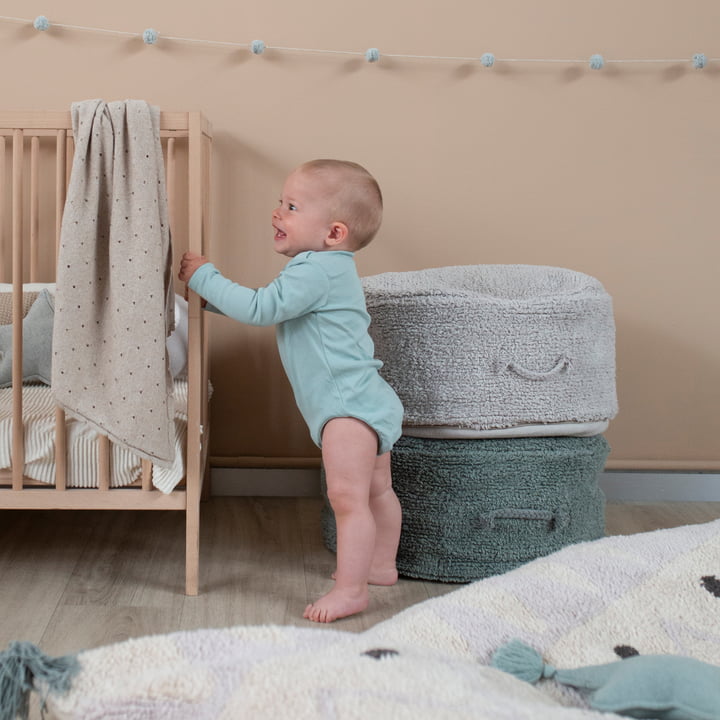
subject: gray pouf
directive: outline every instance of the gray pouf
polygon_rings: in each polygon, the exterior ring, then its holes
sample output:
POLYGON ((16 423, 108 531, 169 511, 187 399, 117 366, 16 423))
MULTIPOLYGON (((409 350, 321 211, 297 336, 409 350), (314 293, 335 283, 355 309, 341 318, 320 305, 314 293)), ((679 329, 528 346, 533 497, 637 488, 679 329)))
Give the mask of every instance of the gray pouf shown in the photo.
MULTIPOLYGON (((605 500, 597 482, 610 448, 602 435, 591 437, 520 438, 489 440, 439 440, 403 436, 395 446, 392 456, 393 485, 403 508, 403 525, 397 563, 400 575, 439 581, 465 582, 498 574, 577 542, 603 537, 605 500)), ((324 507, 322 513, 323 537, 328 548, 335 551, 336 539, 334 516, 327 500, 323 478, 324 507)))
POLYGON ((597 279, 571 269, 526 265, 476 265, 443 267, 409 272, 393 272, 362 278, 376 357, 384 363, 381 373, 398 394, 405 408, 404 426, 444 426, 482 430, 513 427, 536 423, 572 423, 608 420, 617 413, 615 373, 615 330, 611 298, 597 279))

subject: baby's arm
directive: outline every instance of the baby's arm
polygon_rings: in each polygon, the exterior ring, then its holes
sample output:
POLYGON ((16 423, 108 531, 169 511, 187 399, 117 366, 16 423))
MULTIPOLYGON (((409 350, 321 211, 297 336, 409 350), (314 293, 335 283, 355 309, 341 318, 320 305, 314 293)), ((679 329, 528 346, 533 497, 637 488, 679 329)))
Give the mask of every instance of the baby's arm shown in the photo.
POLYGON ((222 276, 211 262, 200 264, 189 282, 189 287, 207 300, 214 310, 243 323, 255 325, 271 325, 291 319, 312 311, 324 304, 328 291, 328 277, 321 269, 308 263, 290 263, 276 279, 263 288, 253 289, 238 284, 222 276))

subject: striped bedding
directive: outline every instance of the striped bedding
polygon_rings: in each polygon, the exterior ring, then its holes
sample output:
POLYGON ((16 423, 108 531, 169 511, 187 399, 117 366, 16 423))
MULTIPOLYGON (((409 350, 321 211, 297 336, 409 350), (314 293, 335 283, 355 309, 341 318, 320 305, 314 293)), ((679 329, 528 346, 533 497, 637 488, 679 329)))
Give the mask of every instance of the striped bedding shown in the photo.
MULTIPOLYGON (((54 484, 55 401, 50 387, 42 385, 26 385, 23 390, 23 412, 25 431, 25 476, 43 483, 54 484)), ((68 470, 67 486, 72 487, 88 488, 97 486, 98 449, 97 432, 79 420, 67 416, 68 470)), ((175 379, 174 384, 174 437, 175 455, 171 468, 153 466, 153 485, 162 492, 169 493, 185 476, 184 450, 186 443, 187 419, 187 395, 188 387, 186 379, 175 379)), ((134 483, 141 476, 141 459, 130 451, 113 443, 111 454, 111 487, 121 487, 134 483)), ((9 469, 11 465, 12 427, 12 388, 0 389, 0 469, 9 469)))

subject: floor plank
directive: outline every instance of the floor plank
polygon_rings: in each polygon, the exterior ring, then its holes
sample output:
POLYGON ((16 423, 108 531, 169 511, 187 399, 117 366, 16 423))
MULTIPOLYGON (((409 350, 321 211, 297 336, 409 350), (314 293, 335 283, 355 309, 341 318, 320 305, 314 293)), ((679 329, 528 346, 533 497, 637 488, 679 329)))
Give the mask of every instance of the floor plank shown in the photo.
MULTIPOLYGON (((181 513, 120 511, 0 511, 0 650, 13 640, 31 640, 51 654, 62 654, 149 634, 242 624, 288 624, 306 627, 318 627, 301 618, 304 606, 329 589, 336 559, 323 545, 320 529, 320 498, 273 498, 217 497, 203 504, 201 540, 201 593, 197 598, 184 596, 184 521, 181 513)), ((608 534, 626 534, 720 519, 720 503, 610 504, 606 512, 608 534)), ((453 591, 458 585, 402 578, 395 587, 371 587, 371 606, 365 613, 333 623, 331 629, 360 632, 425 599, 453 591)))
POLYGON ((698 524, 720 519, 720 502, 670 502, 650 504, 636 502, 608 503, 606 510, 606 535, 622 535, 668 528, 691 524, 698 524))

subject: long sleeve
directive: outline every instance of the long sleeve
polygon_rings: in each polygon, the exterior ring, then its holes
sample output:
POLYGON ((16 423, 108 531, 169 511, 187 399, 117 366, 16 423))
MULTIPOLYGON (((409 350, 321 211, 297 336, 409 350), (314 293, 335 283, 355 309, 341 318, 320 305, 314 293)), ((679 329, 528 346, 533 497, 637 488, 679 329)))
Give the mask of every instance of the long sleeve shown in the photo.
POLYGON ((268 326, 301 316, 323 305, 327 298, 329 287, 329 281, 326 274, 319 267, 300 258, 294 258, 276 279, 263 288, 253 289, 235 283, 222 275, 211 262, 199 267, 190 280, 189 287, 208 301, 212 308, 233 319, 251 325, 268 326))

